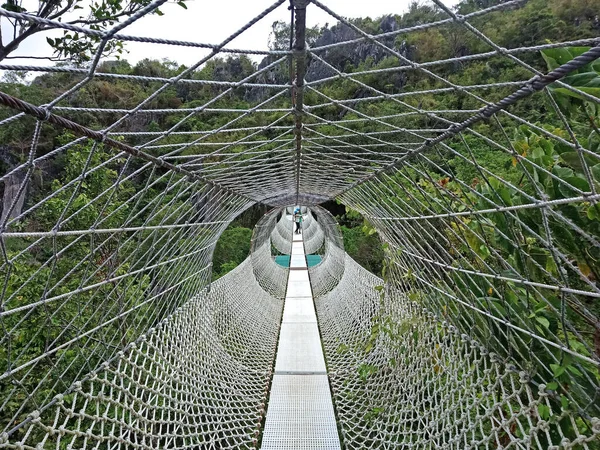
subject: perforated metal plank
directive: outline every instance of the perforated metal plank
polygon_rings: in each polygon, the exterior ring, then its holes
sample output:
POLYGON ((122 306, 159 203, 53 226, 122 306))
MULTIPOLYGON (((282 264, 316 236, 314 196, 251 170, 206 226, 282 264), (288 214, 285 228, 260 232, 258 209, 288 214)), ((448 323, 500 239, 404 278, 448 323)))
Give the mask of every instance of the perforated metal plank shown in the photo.
POLYGON ((299 255, 295 254, 292 254, 290 264, 290 268, 306 268, 307 266, 305 257, 303 254, 299 255))
POLYGON ((316 322, 316 316, 313 303, 312 298, 301 297, 299 298, 286 298, 283 316, 283 322, 316 322))
POLYGON ((278 347, 275 369, 262 442, 262 449, 341 449, 337 430, 324 359, 317 325, 308 272, 305 268, 306 264, 303 244, 299 235, 294 235, 290 268, 297 269, 290 272, 278 347))
POLYGON ((309 278, 308 271, 306 270, 296 270, 294 271, 290 271, 289 273, 288 282, 298 282, 302 281, 305 282, 309 282, 309 278))
POLYGON ((280 334, 280 338, 275 368, 275 372, 281 371, 290 372, 323 372, 326 370, 318 329, 316 323, 282 323, 280 334))
POLYGON ((302 241, 298 242, 293 242, 292 247, 292 253, 295 254, 304 254, 304 245, 302 241))
POLYGON ((340 449, 339 440, 328 382, 327 375, 274 375, 265 427, 262 442, 262 449, 340 449))
POLYGON ((286 297, 311 297, 312 295, 310 284, 308 281, 299 281, 297 282, 288 282, 287 292, 286 297))

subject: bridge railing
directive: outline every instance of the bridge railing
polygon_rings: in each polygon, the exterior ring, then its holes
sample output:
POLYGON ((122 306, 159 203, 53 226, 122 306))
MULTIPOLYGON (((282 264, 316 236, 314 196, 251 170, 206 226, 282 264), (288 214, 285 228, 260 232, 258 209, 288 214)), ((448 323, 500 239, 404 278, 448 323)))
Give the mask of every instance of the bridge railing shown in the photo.
POLYGON ((168 317, 153 326, 123 352, 119 352, 38 409, 30 409, 14 433, 0 437, 0 448, 131 448, 148 449, 182 447, 230 448, 254 448, 265 409, 265 403, 275 355, 283 302, 264 291, 255 278, 250 256, 237 268, 191 297, 168 317))

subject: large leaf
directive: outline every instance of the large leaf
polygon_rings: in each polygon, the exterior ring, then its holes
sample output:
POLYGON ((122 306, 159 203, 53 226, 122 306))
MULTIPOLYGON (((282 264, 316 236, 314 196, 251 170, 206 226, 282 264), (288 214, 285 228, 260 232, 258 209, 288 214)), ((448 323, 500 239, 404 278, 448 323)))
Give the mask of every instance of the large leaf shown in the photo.
MULTIPOLYGON (((553 92, 583 100, 586 99, 582 95, 576 92, 570 90, 566 88, 553 88, 553 92)), ((579 90, 587 94, 600 98, 600 87, 586 87, 574 86, 579 90)))
POLYGON ((546 62, 549 68, 549 70, 553 70, 558 67, 562 65, 567 63, 576 57, 590 50, 590 47, 564 47, 560 48, 548 49, 542 51, 542 56, 546 62))
MULTIPOLYGON (((575 151, 565 152, 560 155, 561 159, 573 169, 580 173, 584 173, 582 162, 579 153, 575 151)), ((595 158, 592 156, 584 153, 583 158, 588 167, 596 166, 599 162, 598 158, 595 158)), ((564 179, 564 176, 558 175, 564 179)))
POLYGON ((586 86, 589 87, 600 87, 600 74, 595 71, 589 71, 582 73, 576 73, 563 78, 562 81, 570 85, 580 87, 586 86))

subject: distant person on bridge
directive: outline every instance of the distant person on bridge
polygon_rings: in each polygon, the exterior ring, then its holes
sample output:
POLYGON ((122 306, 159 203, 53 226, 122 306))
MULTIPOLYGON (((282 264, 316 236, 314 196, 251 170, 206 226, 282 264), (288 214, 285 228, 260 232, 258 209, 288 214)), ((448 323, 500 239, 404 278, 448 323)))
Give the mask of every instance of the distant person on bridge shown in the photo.
POLYGON ((301 224, 303 219, 302 214, 299 208, 297 208, 294 212, 294 221, 296 225, 295 233, 300 235, 301 231, 301 224))

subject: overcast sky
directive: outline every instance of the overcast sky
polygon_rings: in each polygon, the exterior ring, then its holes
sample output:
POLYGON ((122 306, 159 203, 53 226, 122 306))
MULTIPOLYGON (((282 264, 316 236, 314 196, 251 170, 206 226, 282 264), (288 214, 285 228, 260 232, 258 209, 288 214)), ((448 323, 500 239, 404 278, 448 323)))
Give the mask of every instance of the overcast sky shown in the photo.
MULTIPOLYGON (((187 11, 174 3, 168 3, 160 9, 165 13, 162 17, 155 15, 145 17, 125 29, 120 33, 139 36, 148 36, 216 44, 221 42, 273 3, 273 0, 187 0, 187 11)), ((338 14, 345 17, 370 17, 374 18, 387 14, 400 14, 407 9, 410 0, 322 0, 322 3, 338 14)), ((163 45, 136 43, 128 42, 125 48, 130 52, 123 57, 133 63, 145 58, 168 58, 182 64, 191 65, 207 54, 206 50, 163 45)), ((290 17, 286 2, 229 44, 228 48, 256 49, 265 50, 267 46, 272 23, 277 20, 288 22, 290 17)), ((11 56, 48 56, 52 52, 46 41, 46 34, 39 33, 28 40, 11 56)), ((307 11, 307 26, 333 24, 337 21, 315 5, 309 5, 307 11)), ((52 64, 39 60, 30 60, 26 63, 38 65, 52 64)), ((4 60, 4 63, 25 63, 22 59, 4 60)), ((444 0, 447 5, 454 5, 458 0, 444 0)))

